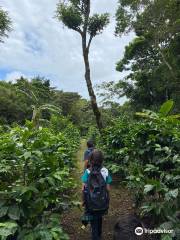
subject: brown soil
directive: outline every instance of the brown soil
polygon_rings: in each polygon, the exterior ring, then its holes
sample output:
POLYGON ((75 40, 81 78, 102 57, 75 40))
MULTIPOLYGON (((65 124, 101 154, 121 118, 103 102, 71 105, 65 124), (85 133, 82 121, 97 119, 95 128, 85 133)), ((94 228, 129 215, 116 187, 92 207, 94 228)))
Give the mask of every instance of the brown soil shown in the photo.
MULTIPOLYGON (((115 184, 117 185, 112 185, 110 207, 108 215, 104 216, 103 221, 103 240, 112 240, 113 238, 113 229, 114 225, 119 217, 133 212, 132 202, 130 194, 126 188, 120 187, 120 185, 115 184)), ((88 226, 83 230, 82 228, 81 217, 83 214, 83 210, 78 208, 74 208, 69 211, 64 213, 62 217, 61 223, 66 233, 68 233, 70 240, 90 240, 90 227, 88 223, 88 226)), ((80 183, 79 179, 82 172, 83 166, 81 161, 78 160, 82 159, 84 148, 85 150, 85 142, 83 141, 81 145, 81 147, 77 154, 78 164, 78 170, 75 174, 75 176, 78 180, 79 185, 80 183)), ((79 191, 79 201, 81 197, 81 191, 79 191)), ((81 184, 79 188, 80 189, 81 188, 81 184)))

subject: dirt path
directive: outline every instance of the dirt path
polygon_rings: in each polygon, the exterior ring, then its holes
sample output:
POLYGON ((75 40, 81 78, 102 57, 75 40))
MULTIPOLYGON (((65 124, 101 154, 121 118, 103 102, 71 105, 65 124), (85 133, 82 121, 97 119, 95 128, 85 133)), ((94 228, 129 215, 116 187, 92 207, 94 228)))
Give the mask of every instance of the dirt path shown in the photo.
MULTIPOLYGON (((132 203, 129 192, 125 189, 122 187, 116 185, 112 185, 111 195, 111 199, 109 213, 107 216, 104 216, 103 225, 103 240, 112 240, 113 232, 113 227, 119 216, 125 215, 133 211, 132 207, 132 203)), ((90 240, 90 226, 88 225, 85 230, 82 230, 81 227, 82 226, 80 218, 81 217, 83 213, 80 209, 76 208, 75 208, 70 211, 65 213, 63 216, 62 221, 61 221, 64 229, 69 235, 70 236, 70 240, 90 240)), ((77 178, 78 183, 81 184, 80 182, 80 177, 82 174, 83 165, 81 160, 83 155, 84 150, 86 146, 85 141, 82 141, 81 147, 80 148, 77 154, 77 160, 78 169, 75 175, 77 178)), ((80 202, 81 195, 81 191, 79 191, 79 199, 78 199, 80 202)), ((81 188, 80 184, 79 190, 81 188)))

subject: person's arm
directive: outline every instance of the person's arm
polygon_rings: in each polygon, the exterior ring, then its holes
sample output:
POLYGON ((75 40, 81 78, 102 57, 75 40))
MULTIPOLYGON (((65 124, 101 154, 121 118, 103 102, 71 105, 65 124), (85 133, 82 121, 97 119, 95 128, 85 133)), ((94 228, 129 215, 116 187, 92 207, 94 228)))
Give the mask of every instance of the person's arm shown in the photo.
POLYGON ((84 193, 85 183, 83 183, 82 186, 82 204, 83 208, 85 204, 85 198, 84 193))
POLYGON ((106 186, 108 191, 112 190, 111 189, 111 186, 110 185, 112 182, 112 178, 109 174, 109 171, 108 174, 106 181, 106 186))
POLYGON ((87 169, 88 161, 88 159, 89 153, 87 149, 84 154, 84 169, 87 169))
POLYGON ((110 184, 107 184, 106 187, 108 191, 108 193, 111 189, 111 188, 110 184))
POLYGON ((84 160, 84 169, 87 169, 88 164, 88 160, 84 160))
POLYGON ((87 182, 88 177, 88 173, 87 170, 86 170, 81 178, 82 182, 82 206, 86 205, 85 204, 84 191, 85 186, 87 182))
POLYGON ((85 187, 85 183, 82 183, 82 191, 83 191, 85 187))

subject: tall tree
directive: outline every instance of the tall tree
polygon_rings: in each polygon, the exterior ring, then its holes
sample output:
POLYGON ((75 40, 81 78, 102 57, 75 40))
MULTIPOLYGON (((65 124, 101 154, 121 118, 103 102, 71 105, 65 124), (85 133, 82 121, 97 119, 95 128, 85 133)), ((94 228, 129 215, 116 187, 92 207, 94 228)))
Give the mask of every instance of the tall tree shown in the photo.
POLYGON ((144 0, 119 0, 119 4, 116 16, 117 23, 116 30, 116 34, 121 36, 122 34, 127 33, 132 30, 136 33, 136 37, 126 48, 124 56, 117 64, 117 71, 131 70, 130 75, 122 81, 120 86, 126 94, 138 108, 155 106, 156 107, 166 100, 173 98, 177 107, 179 103, 180 82, 179 59, 180 23, 179 19, 180 13, 180 7, 179 0, 154 0, 150 1, 144 0))
POLYGON ((101 115, 96 99, 96 96, 92 85, 90 69, 89 56, 89 51, 91 43, 94 37, 102 32, 109 22, 109 16, 107 13, 103 14, 98 14, 90 15, 91 5, 91 0, 68 0, 66 1, 60 1, 57 7, 57 18, 62 21, 64 25, 73 30, 79 33, 82 39, 82 48, 85 67, 85 78, 89 94, 91 101, 92 108, 95 116, 97 125, 100 131, 103 127, 101 115))
POLYGON ((11 21, 8 15, 8 13, 1 8, 0 9, 0 42, 3 42, 3 38, 8 36, 7 34, 11 29, 11 21))

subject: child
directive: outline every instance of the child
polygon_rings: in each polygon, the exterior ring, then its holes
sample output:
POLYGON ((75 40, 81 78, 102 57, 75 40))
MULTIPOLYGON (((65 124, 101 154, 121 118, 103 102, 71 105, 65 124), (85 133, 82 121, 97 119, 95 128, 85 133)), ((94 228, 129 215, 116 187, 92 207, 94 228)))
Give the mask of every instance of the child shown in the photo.
MULTIPOLYGON (((92 240, 99 240, 101 239, 102 229, 102 217, 105 213, 105 211, 103 210, 90 211, 90 207, 88 207, 88 203, 87 196, 90 196, 91 193, 88 193, 89 189, 90 179, 94 173, 101 176, 103 182, 104 182, 106 190, 108 194, 110 189, 110 185, 112 181, 112 178, 110 177, 108 169, 106 169, 103 165, 103 155, 101 151, 97 150, 93 150, 89 157, 90 164, 90 168, 85 170, 85 171, 81 179, 82 179, 83 185, 82 184, 84 207, 85 205, 85 215, 89 217, 91 225, 92 233, 92 240)), ((106 205, 100 206, 98 204, 102 201, 99 201, 99 203, 97 201, 97 205, 98 207, 99 209, 104 207, 106 205)), ((108 195, 108 203, 106 204, 109 204, 109 193, 108 195)))
POLYGON ((89 157, 91 153, 94 149, 94 144, 92 140, 88 140, 87 143, 87 149, 84 153, 84 170, 85 170, 89 167, 89 163, 88 165, 89 161, 89 157))

